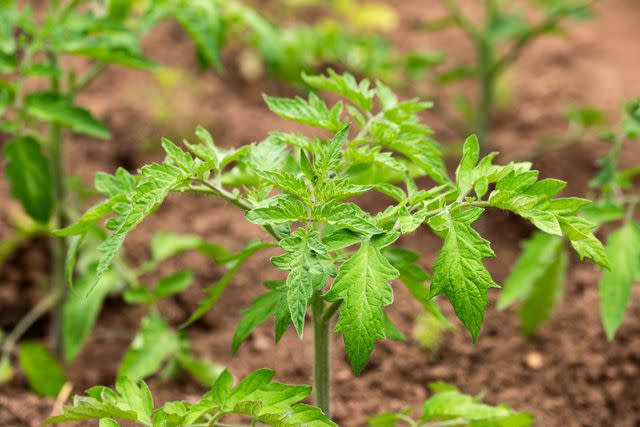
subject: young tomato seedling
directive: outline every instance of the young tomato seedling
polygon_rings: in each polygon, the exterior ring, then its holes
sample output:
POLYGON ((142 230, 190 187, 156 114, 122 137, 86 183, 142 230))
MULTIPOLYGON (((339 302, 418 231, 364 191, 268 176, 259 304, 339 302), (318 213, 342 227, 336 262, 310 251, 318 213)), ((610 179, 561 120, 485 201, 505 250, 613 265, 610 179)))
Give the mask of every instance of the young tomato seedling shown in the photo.
POLYGON ((591 7, 595 0, 546 0, 535 2, 535 6, 528 6, 527 2, 516 0, 486 0, 481 3, 484 17, 481 22, 477 22, 465 12, 458 0, 440 0, 448 13, 444 18, 424 24, 426 30, 437 31, 454 27, 460 29, 472 44, 475 52, 475 63, 470 65, 461 65, 438 74, 437 78, 438 84, 446 84, 463 79, 473 79, 477 86, 477 95, 473 101, 461 95, 455 96, 454 103, 469 126, 464 126, 466 132, 469 128, 476 133, 483 144, 490 144, 490 129, 496 101, 499 79, 527 49, 541 36, 564 32, 563 23, 568 19, 585 19, 592 15, 591 7), (530 15, 538 15, 535 20, 530 15))
MULTIPOLYGON (((280 339, 291 323, 300 338, 304 335, 306 314, 311 312, 314 341, 314 388, 316 404, 330 417, 329 335, 336 317, 334 331, 342 334, 347 355, 355 373, 360 374, 379 339, 401 336, 385 314, 385 308, 393 303, 392 281, 399 278, 419 301, 437 312, 433 298, 444 293, 475 342, 479 334, 488 303, 487 290, 498 287, 482 261, 495 256, 488 241, 482 238, 472 226, 488 208, 506 209, 528 220, 545 233, 569 238, 578 253, 608 267, 604 248, 592 233, 594 225, 575 214, 585 200, 555 197, 566 183, 552 179, 540 179, 529 163, 492 164, 496 153, 480 158, 480 145, 475 135, 467 139, 453 180, 446 171, 439 146, 417 115, 430 105, 416 100, 401 102, 385 85, 331 72, 326 76, 302 76, 307 84, 315 89, 338 94, 345 99, 330 107, 313 92, 306 100, 264 97, 270 109, 281 117, 325 130, 327 137, 319 138, 276 132, 258 144, 228 150, 217 147, 204 128, 196 131, 201 144, 185 143, 187 152, 165 139, 162 144, 167 154, 164 163, 145 165, 135 179, 135 186, 114 187, 112 195, 88 211, 74 227, 77 235, 106 216, 116 214, 106 224, 113 234, 99 247, 104 254, 97 267, 96 285, 108 270, 129 233, 158 208, 171 192, 194 192, 224 199, 246 212, 246 219, 263 227, 275 243, 267 244, 253 243, 229 266, 231 275, 245 259, 262 248, 277 245, 283 252, 270 260, 275 267, 288 272, 286 280, 267 283, 268 292, 255 300, 237 329, 234 350, 262 321, 275 316, 276 339, 280 339), (403 235, 415 233, 424 224, 444 240, 434 265, 430 288, 425 287, 426 272, 415 275, 418 255, 392 245, 403 235), (387 207, 373 215, 355 203, 345 201, 370 192, 384 193, 387 207), (427 176, 436 184, 420 189, 413 177, 427 176)), ((211 288, 190 321, 197 319, 213 306, 231 278, 227 275, 211 288)))
MULTIPOLYGON (((16 227, 18 236, 2 245, 2 260, 23 238, 35 235, 48 235, 51 230, 67 226, 77 218, 78 197, 66 173, 64 158, 67 131, 102 139, 110 139, 110 131, 88 111, 76 104, 77 97, 110 64, 153 71, 157 65, 140 52, 141 38, 160 20, 175 19, 192 35, 204 66, 220 66, 217 38, 217 9, 202 2, 150 2, 134 7, 134 1, 99 2, 84 0, 55 1, 43 2, 37 12, 22 2, 10 0, 0 2, 0 131, 9 138, 2 152, 7 162, 6 172, 12 198, 19 202, 30 220, 21 219, 16 227), (79 65, 65 60, 68 56, 84 57, 85 68, 79 71, 79 65)), ((77 301, 67 292, 67 284, 75 273, 67 267, 76 261, 78 240, 72 242, 65 236, 51 237, 51 276, 46 296, 27 314, 3 340, 0 364, 5 368, 17 342, 33 323, 50 311, 54 312, 53 340, 56 351, 70 360, 91 327, 73 331, 68 317, 77 301), (73 255, 65 259, 69 246, 73 255)), ((91 299, 83 325, 92 325, 106 291, 91 299)), ((80 280, 93 274, 86 256, 80 280)), ((30 354, 43 354, 43 348, 33 352, 24 351, 20 356, 21 361, 28 362, 30 354)), ((90 240, 100 240, 100 230, 92 230, 90 240)))
POLYGON ((423 403, 422 414, 417 420, 411 417, 412 409, 408 408, 401 412, 395 413, 390 412, 381 414, 369 420, 369 427, 394 427, 398 426, 419 427, 471 427, 475 426, 498 427, 526 427, 532 425, 534 421, 533 417, 528 413, 515 411, 505 405, 493 406, 482 403, 482 397, 474 397, 463 394, 453 386, 443 383, 433 383, 428 385, 435 394, 423 403))
MULTIPOLYGON (((572 110, 573 128, 582 130, 582 135, 572 135, 571 140, 581 140, 596 132, 595 138, 611 143, 611 149, 601 160, 601 171, 590 183, 591 188, 597 191, 599 196, 593 204, 586 204, 580 211, 580 216, 597 225, 607 236, 606 250, 611 266, 610 271, 603 271, 599 286, 601 315, 607 337, 612 340, 630 303, 632 283, 637 280, 640 263, 640 226, 634 219, 635 206, 640 200, 632 181, 640 172, 637 166, 625 169, 618 166, 620 156, 626 143, 640 137, 640 100, 626 105, 622 122, 618 128, 607 128, 602 119, 606 115, 595 109, 572 110)), ((567 273, 568 255, 563 238, 536 233, 523 246, 523 253, 506 280, 497 307, 503 309, 517 302, 523 302, 518 312, 523 333, 531 335, 552 316, 554 308, 562 296, 567 273)))

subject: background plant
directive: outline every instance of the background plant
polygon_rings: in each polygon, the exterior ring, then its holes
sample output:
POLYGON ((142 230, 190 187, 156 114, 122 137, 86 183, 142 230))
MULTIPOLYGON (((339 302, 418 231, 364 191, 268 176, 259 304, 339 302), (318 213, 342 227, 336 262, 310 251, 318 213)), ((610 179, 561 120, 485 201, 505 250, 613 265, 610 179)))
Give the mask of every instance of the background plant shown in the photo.
MULTIPOLYGON (((637 250, 639 241, 638 224, 634 219, 635 207, 639 200, 633 181, 640 171, 639 167, 621 168, 618 164, 626 144, 640 137, 640 101, 635 101, 626 105, 621 123, 615 127, 607 124, 605 113, 593 108, 571 109, 569 116, 572 121, 569 143, 593 139, 605 141, 611 145, 610 151, 600 160, 601 169, 597 176, 590 182, 590 186, 597 195, 596 201, 580 209, 580 215, 598 226, 607 237, 606 249, 611 265, 611 270, 603 272, 599 285, 601 315, 607 337, 612 340, 623 319, 630 302, 632 284, 636 281, 640 255, 637 250)), ((531 335, 552 316, 555 307, 561 299, 567 277, 568 256, 565 241, 560 238, 535 233, 523 246, 523 253, 505 282, 497 307, 503 309, 517 302, 522 302, 518 312, 523 333, 531 335)))
POLYGON ((482 403, 482 396, 471 396, 463 394, 456 388, 444 383, 433 383, 428 386, 435 393, 423 403, 422 414, 417 420, 411 417, 412 409, 408 408, 403 411, 396 413, 388 412, 369 419, 369 427, 394 427, 398 426, 419 427, 478 427, 482 426, 491 427, 524 427, 532 425, 534 421, 530 414, 516 411, 504 405, 492 406, 482 403))
MULTIPOLYGON (((488 302, 487 289, 497 287, 482 260, 495 256, 488 243, 471 226, 490 207, 507 210, 524 217, 547 234, 566 235, 577 252, 608 268, 605 250, 592 233, 594 225, 575 214, 588 200, 554 197, 566 183, 552 179, 538 180, 538 173, 528 163, 492 164, 495 152, 481 159, 478 139, 469 137, 453 181, 446 171, 438 145, 431 137, 429 128, 421 124, 416 114, 430 105, 415 100, 402 102, 381 82, 372 88, 368 80, 358 82, 350 75, 330 72, 328 76, 303 76, 307 84, 319 90, 337 93, 345 99, 330 107, 313 92, 307 99, 265 98, 270 109, 283 118, 323 129, 330 136, 312 139, 302 135, 274 132, 261 143, 230 150, 218 148, 209 134, 201 128, 196 132, 201 144, 185 143, 189 153, 167 140, 162 141, 167 155, 163 163, 144 166, 135 178, 135 186, 114 186, 114 193, 87 212, 74 227, 60 232, 81 235, 104 216, 115 214, 106 224, 112 233, 99 248, 104 253, 97 267, 95 286, 107 272, 128 234, 160 206, 171 192, 195 192, 222 198, 244 210, 249 221, 262 226, 284 252, 271 260, 275 267, 289 272, 286 280, 267 283, 268 292, 254 302, 237 329, 234 349, 249 335, 254 327, 273 315, 277 341, 291 324, 302 338, 307 311, 311 311, 314 334, 314 372, 316 404, 330 417, 329 335, 333 318, 339 317, 334 331, 342 333, 347 354, 355 373, 359 375, 371 354, 377 340, 399 335, 383 311, 393 302, 392 280, 400 278, 414 296, 430 310, 439 311, 431 299, 441 294, 447 295, 458 317, 476 341, 488 302), (423 223, 443 239, 443 246, 433 266, 431 285, 426 287, 424 275, 413 281, 417 254, 390 246, 404 234, 414 233, 423 223), (373 191, 388 195, 387 207, 373 216, 356 204, 343 201, 373 191), (420 190, 412 176, 428 175, 437 185, 420 190)), ((188 323, 199 317, 213 306, 227 285, 236 265, 217 283, 213 285, 188 323)))
MULTIPOLYGON (((52 229, 64 227, 75 219, 87 192, 65 174, 64 145, 68 131, 103 139, 111 138, 109 130, 87 110, 76 105, 76 97, 110 64, 153 71, 159 67, 139 50, 141 38, 159 21, 170 18, 179 22, 193 37, 202 66, 220 66, 217 38, 216 10, 202 2, 151 2, 143 5, 130 1, 97 2, 93 1, 52 1, 42 5, 41 14, 15 1, 0 2, 0 73, 4 76, 0 83, 0 131, 10 139, 3 149, 7 164, 6 171, 12 197, 19 201, 29 218, 18 217, 16 236, 3 243, 2 260, 24 239, 36 235, 47 235, 52 229), (85 57, 85 67, 81 69, 66 61, 65 56, 85 57)), ((2 353, 3 380, 10 375, 9 357, 21 335, 40 317, 53 310, 55 314, 53 336, 56 351, 70 361, 90 331, 102 303, 107 294, 124 288, 116 283, 127 279, 114 278, 99 292, 93 294, 84 310, 77 310, 82 300, 67 293, 67 282, 72 280, 75 272, 68 267, 76 261, 78 240, 72 242, 63 236, 51 239, 52 273, 46 295, 3 340, 2 353), (68 247, 73 255, 65 259, 68 247)), ((95 260, 89 252, 81 255, 83 268, 77 270, 81 288, 95 273, 95 260)), ((43 354, 43 347, 31 352, 23 351, 19 358, 23 365, 29 361, 29 354, 43 354)), ((88 240, 94 241, 105 238, 103 230, 92 229, 88 240)))
POLYGON ((498 94, 500 80, 516 61, 537 39, 549 34, 562 34, 566 32, 565 22, 570 19, 585 19, 591 17, 594 0, 543 0, 530 2, 513 0, 486 0, 480 3, 484 16, 478 21, 473 19, 460 4, 459 0, 441 0, 447 12, 445 17, 425 23, 423 28, 429 31, 437 31, 453 28, 458 28, 473 45, 475 56, 475 63, 456 66, 436 74, 436 81, 440 86, 464 79, 472 79, 476 86, 475 96, 471 98, 457 93, 452 99, 452 105, 458 111, 463 123, 463 133, 475 132, 483 144, 490 144, 490 128, 498 94))

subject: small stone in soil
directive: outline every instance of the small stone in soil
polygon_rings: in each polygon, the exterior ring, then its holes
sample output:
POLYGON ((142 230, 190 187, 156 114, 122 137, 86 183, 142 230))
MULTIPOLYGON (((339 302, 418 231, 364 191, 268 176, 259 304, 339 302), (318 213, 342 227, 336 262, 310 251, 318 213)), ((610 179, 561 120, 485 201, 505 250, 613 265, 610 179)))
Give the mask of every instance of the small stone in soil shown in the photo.
POLYGON ((538 352, 533 352, 527 353, 525 360, 527 366, 532 369, 537 370, 543 367, 544 365, 544 360, 542 355, 538 352))

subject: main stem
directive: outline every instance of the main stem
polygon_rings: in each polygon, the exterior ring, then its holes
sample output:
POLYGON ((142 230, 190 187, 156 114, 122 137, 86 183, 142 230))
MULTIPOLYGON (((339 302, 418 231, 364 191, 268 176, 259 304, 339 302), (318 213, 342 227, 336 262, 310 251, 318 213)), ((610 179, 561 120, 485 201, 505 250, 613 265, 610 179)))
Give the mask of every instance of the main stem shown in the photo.
MULTIPOLYGON (((62 130, 59 125, 51 125, 49 137, 49 152, 50 166, 53 177, 55 207, 54 228, 64 228, 69 224, 65 211, 65 203, 66 197, 65 182, 64 152, 62 130)), ((63 237, 51 237, 50 244, 52 255, 52 264, 51 287, 50 292, 58 294, 63 302, 66 300, 67 287, 65 270, 67 247, 67 240, 63 237)), ((56 354, 61 355, 63 348, 63 304, 58 304, 54 309, 52 327, 53 349, 56 354)), ((51 80, 51 88, 55 91, 60 91, 60 77, 54 76, 51 80)), ((58 58, 56 54, 52 53, 49 58, 52 65, 57 66, 58 58)))
POLYGON ((490 144, 490 129, 494 103, 495 79, 495 74, 493 68, 493 51, 488 41, 480 40, 478 46, 478 53, 480 64, 480 87, 479 102, 475 126, 475 130, 484 152, 487 148, 490 144))
POLYGON ((331 418, 331 397, 330 388, 331 384, 330 377, 330 361, 329 357, 330 351, 330 331, 331 317, 325 318, 325 303, 317 293, 312 305, 314 336, 314 356, 313 363, 314 383, 315 403, 324 413, 329 418, 331 418))

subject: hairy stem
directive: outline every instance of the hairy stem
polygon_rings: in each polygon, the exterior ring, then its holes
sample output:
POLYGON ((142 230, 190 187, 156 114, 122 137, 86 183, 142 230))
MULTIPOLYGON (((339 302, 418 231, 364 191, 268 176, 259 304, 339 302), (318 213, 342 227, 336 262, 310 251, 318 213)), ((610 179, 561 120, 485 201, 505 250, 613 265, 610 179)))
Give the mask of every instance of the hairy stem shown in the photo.
POLYGON ((313 316, 314 340, 314 356, 313 363, 315 404, 321 409, 328 418, 331 418, 331 396, 330 389, 331 385, 330 376, 330 318, 325 320, 325 304, 318 293, 314 300, 312 308, 313 316))

